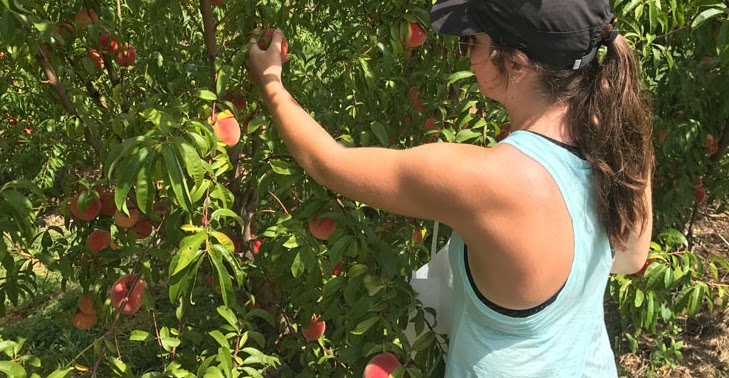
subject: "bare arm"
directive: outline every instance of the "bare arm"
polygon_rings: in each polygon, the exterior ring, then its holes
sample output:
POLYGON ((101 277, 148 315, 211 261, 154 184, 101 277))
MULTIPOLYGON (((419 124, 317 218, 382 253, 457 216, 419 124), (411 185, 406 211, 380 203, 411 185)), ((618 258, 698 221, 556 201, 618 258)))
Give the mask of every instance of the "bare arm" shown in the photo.
POLYGON ((652 189, 651 180, 649 177, 645 192, 645 199, 647 207, 647 215, 646 224, 643 230, 635 230, 627 242, 625 251, 616 251, 615 259, 610 273, 621 274, 631 274, 640 270, 643 266, 647 258, 649 251, 653 226, 652 195, 652 189))
POLYGON ((315 181, 344 196, 389 212, 418 218, 439 220, 452 226, 469 218, 464 216, 473 206, 468 203, 472 196, 462 195, 472 190, 475 172, 485 167, 487 151, 476 146, 441 143, 429 144, 405 150, 397 150, 382 148, 349 148, 342 146, 301 107, 282 85, 279 53, 281 34, 276 32, 268 51, 263 51, 252 43, 249 63, 256 76, 267 108, 274 118, 278 130, 290 153, 315 181), (469 164, 469 161, 479 161, 479 164, 469 164))

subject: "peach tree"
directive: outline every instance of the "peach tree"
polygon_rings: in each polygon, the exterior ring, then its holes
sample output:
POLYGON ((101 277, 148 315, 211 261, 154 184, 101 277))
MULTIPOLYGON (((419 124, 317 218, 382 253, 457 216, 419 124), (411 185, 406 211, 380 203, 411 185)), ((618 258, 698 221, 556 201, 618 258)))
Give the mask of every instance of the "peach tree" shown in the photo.
MULTIPOLYGON (((61 377, 76 371, 103 376, 264 376, 272 374, 306 376, 361 376, 370 360, 396 360, 409 376, 442 376, 446 336, 433 333, 433 312, 419 303, 408 283, 411 273, 428 259, 431 242, 440 247, 450 234, 446 226, 435 236, 430 223, 386 213, 331 192, 312 181, 287 152, 248 77, 245 61, 253 28, 281 27, 287 37, 289 60, 283 78, 292 95, 344 146, 402 148, 437 141, 491 145, 506 132, 504 110, 480 97, 466 58, 457 56, 455 40, 434 35, 428 25, 428 1, 357 2, 350 0, 315 2, 207 0, 194 1, 96 0, 57 2, 2 0, 0 10, 0 163, 0 178, 6 183, 0 190, 0 251, 6 279, 0 283, 0 298, 14 304, 33 293, 36 264, 63 275, 63 283, 81 288, 78 306, 64 321, 96 335, 89 347, 60 367, 15 358, 12 366, 61 377), (135 365, 117 341, 123 336, 155 356, 148 365, 135 365), (65 217, 63 227, 37 223, 42 214, 57 210, 65 217), (405 336, 407 326, 415 328, 416 337, 405 336)), ((726 74, 726 8, 721 2, 688 4, 657 1, 615 1, 623 32, 641 53, 641 63, 655 97, 657 134, 671 128, 663 150, 657 149, 659 179, 666 179, 667 163, 697 155, 672 178, 683 183, 657 193, 657 214, 663 227, 677 227, 675 222, 691 211, 694 176, 701 174, 714 204, 726 202, 721 160, 727 150, 725 109, 717 104, 726 74), (712 95, 689 92, 700 85, 674 78, 687 70, 706 75, 704 88, 713 88, 712 95), (710 132, 718 145, 712 156, 695 153, 710 132), (701 38, 717 26, 721 25, 714 48, 701 38), (676 123, 676 104, 685 104, 683 121, 676 123), (710 52, 711 62, 696 62, 696 57, 710 52)), ((642 310, 635 285, 640 278, 625 276, 610 285, 629 295, 619 300, 642 310)), ((656 325, 631 312, 629 318, 642 329, 656 325)), ((655 296, 654 303, 672 300, 669 296, 655 296)), ((703 290, 694 307, 706 302, 703 290)), ((697 280, 675 281, 693 287, 697 280)), ((717 261, 713 272, 728 268, 717 261)), ((645 275, 657 274, 655 265, 645 275)))

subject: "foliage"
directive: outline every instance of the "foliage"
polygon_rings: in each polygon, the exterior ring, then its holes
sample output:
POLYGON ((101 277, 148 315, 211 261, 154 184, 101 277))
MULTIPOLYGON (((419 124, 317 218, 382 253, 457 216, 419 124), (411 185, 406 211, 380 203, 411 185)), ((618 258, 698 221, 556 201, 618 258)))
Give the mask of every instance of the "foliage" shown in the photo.
MULTIPOLYGON (((448 229, 421 241, 412 237, 426 226, 422 221, 393 216, 330 192, 313 182, 289 156, 249 79, 245 64, 250 33, 257 26, 282 27, 288 39, 291 59, 283 76, 290 91, 342 145, 405 148, 436 140, 492 146, 507 116, 499 106, 481 98, 466 59, 456 56, 455 40, 430 33, 423 47, 405 48, 401 38, 409 21, 427 26, 429 2, 423 0, 295 2, 281 0, 200 2, 159 0, 45 2, 26 0, 1 0, 0 13, 0 180, 7 183, 0 190, 0 253, 5 274, 0 293, 15 306, 23 293, 32 294, 35 277, 32 267, 40 265, 91 293, 99 323, 89 330, 97 335, 83 353, 94 358, 94 373, 112 376, 261 376, 269 374, 308 376, 359 375, 375 353, 394 352, 410 377, 443 375, 444 355, 411 288, 408 277, 429 257, 425 245, 445 243, 448 229), (129 274, 146 282, 144 315, 120 315, 108 297, 117 278, 129 274), (121 215, 138 210, 153 229, 149 234, 120 226, 113 215, 101 215, 86 223, 74 215, 73 206, 84 212, 110 193, 121 215), (126 337, 146 350, 154 350, 159 363, 141 367, 119 357, 118 330, 125 322, 138 327, 126 337), (230 110, 242 127, 241 142, 230 148, 218 141, 209 119, 221 110, 230 110), (113 32, 120 46, 135 46, 138 59, 130 66, 123 65, 99 43, 101 34, 113 32), (337 229, 326 241, 315 238, 307 227, 314 217, 335 219, 337 229), (39 229, 34 221, 41 212, 58 208, 65 217, 64 226, 39 229), (63 28, 84 6, 93 9, 100 19, 87 27, 63 28), (306 341, 301 334, 314 314, 327 324, 325 335, 315 341, 306 341), (112 241, 96 254, 85 243, 94 229, 109 230, 112 241), (410 341, 402 331, 413 321, 419 337, 410 341), (88 49, 101 50, 103 69, 99 70, 88 49)), ((656 108, 656 213, 659 229, 682 225, 695 202, 695 177, 702 176, 711 202, 721 209, 726 202, 727 107, 720 102, 726 97, 727 38, 726 5, 719 1, 614 1, 622 32, 635 46, 656 108), (710 155, 702 144, 711 133, 719 149, 710 155)), ((665 260, 653 263, 643 279, 619 276, 612 280, 632 338, 644 330, 668 339, 680 331, 669 326, 686 308, 691 314, 709 307, 709 299, 727 295, 702 280, 701 258, 688 252, 673 254, 680 245, 660 235, 651 255, 665 260), (665 277, 670 268, 672 281, 650 286, 651 277, 665 277), (670 303, 676 295, 686 304, 670 303)), ((62 366, 42 366, 61 377, 76 368, 73 359, 62 366)), ((714 260, 712 274, 727 267, 722 260, 714 260)), ((656 362, 672 360, 665 352, 656 362)))
POLYGON ((680 350, 683 343, 677 339, 681 331, 681 320, 687 316, 695 316, 703 311, 725 310, 729 302, 729 285, 723 282, 729 274, 729 262, 716 256, 708 257, 698 256, 686 249, 688 243, 684 235, 676 230, 672 230, 659 234, 656 242, 652 243, 647 266, 643 275, 619 276, 612 277, 608 289, 609 296, 618 305, 622 329, 629 342, 633 353, 638 350, 640 334, 646 333, 655 338, 656 345, 650 359, 658 366, 666 363, 674 368, 682 357, 680 350))

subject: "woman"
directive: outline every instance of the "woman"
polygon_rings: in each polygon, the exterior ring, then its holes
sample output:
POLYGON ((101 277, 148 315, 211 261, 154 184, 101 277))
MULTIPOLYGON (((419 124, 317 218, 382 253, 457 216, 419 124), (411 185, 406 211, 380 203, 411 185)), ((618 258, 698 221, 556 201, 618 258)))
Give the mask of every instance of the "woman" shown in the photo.
POLYGON ((449 249, 455 289, 454 323, 450 335, 447 377, 614 377, 618 375, 604 323, 602 302, 609 272, 628 274, 638 271, 646 261, 652 229, 650 178, 652 159, 650 106, 641 95, 638 73, 631 48, 613 28, 614 19, 608 1, 556 0, 438 1, 431 10, 433 28, 444 34, 459 36, 470 54, 471 66, 482 94, 502 104, 510 116, 512 134, 491 149, 461 144, 435 143, 404 150, 342 147, 296 102, 281 84, 281 31, 277 31, 269 51, 260 50, 253 39, 248 62, 282 138, 297 161, 319 183, 340 194, 388 212, 443 222, 454 230, 449 249), (597 51, 603 44, 608 49, 600 62, 597 51))

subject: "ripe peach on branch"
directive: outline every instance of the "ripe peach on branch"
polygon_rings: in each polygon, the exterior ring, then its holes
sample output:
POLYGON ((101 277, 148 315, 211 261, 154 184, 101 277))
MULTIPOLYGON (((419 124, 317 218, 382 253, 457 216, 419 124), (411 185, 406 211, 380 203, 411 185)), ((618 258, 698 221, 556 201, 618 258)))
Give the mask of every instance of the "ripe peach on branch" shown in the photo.
POLYGON ((224 110, 224 111, 213 115, 208 120, 208 122, 212 127, 217 140, 223 142, 229 147, 234 147, 240 141, 241 131, 240 125, 230 110, 224 110))
POLYGON ((137 312, 143 304, 143 297, 146 287, 146 283, 142 280, 137 278, 135 281, 135 275, 129 274, 120 278, 112 285, 110 297, 112 306, 113 308, 118 310, 120 313, 129 315, 137 312))

